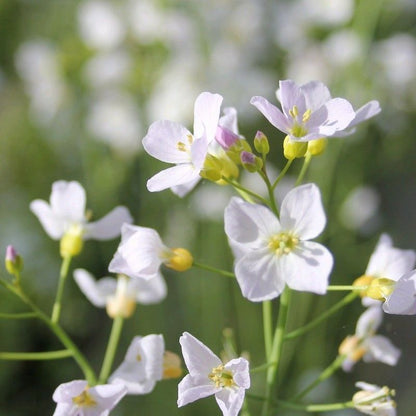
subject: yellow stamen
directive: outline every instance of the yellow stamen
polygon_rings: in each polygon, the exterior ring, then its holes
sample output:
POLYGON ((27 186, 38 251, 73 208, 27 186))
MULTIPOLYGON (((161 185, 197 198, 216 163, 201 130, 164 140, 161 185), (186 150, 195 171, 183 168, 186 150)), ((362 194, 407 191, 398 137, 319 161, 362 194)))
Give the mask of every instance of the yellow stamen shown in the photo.
POLYGON ((289 113, 292 118, 296 118, 297 117, 299 113, 298 108, 295 104, 290 111, 289 109, 289 113))
POLYGON ((77 396, 72 399, 75 404, 80 407, 93 407, 97 405, 96 401, 93 398, 89 393, 87 387, 87 389, 83 391, 80 395, 77 396))
POLYGON ((310 119, 312 111, 309 109, 307 109, 304 113, 302 117, 302 122, 305 123, 310 119))
POLYGON ((182 142, 178 141, 180 142, 177 142, 177 149, 180 151, 185 152, 187 151, 186 144, 182 142))
POLYGON ((283 232, 278 234, 271 237, 268 243, 268 246, 273 253, 274 251, 277 256, 288 254, 295 249, 299 242, 299 238, 292 234, 287 232, 283 232))
POLYGON ((234 382, 232 373, 229 371, 224 369, 224 364, 223 366, 222 364, 217 367, 213 368, 211 372, 208 376, 214 383, 216 388, 217 387, 231 387, 235 385, 235 382, 234 382))

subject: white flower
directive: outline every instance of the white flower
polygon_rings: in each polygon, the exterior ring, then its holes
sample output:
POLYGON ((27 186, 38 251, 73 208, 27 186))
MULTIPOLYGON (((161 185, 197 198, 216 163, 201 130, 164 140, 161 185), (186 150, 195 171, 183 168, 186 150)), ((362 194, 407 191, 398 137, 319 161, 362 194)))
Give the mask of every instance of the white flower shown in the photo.
POLYGON ((119 275, 117 279, 110 277, 104 277, 97 282, 90 273, 83 269, 76 269, 74 272, 74 278, 79 287, 84 294, 93 305, 101 308, 106 307, 110 316, 114 316, 120 314, 126 317, 131 316, 137 303, 144 304, 151 304, 160 302, 166 295, 166 285, 164 279, 160 274, 156 274, 155 277, 149 280, 134 278, 130 278, 124 275, 119 275))
POLYGON ((396 416, 396 403, 390 396, 394 396, 395 392, 387 387, 381 387, 363 382, 357 382, 356 387, 363 389, 354 394, 352 400, 356 409, 365 414, 373 416, 396 416))
POLYGON ((154 122, 149 128, 147 135, 143 139, 143 146, 147 153, 163 162, 174 163, 176 166, 163 170, 148 180, 147 185, 148 190, 152 192, 159 191, 169 188, 179 196, 183 196, 191 190, 200 179, 200 172, 203 167, 209 144, 214 138, 218 124, 222 99, 221 95, 204 92, 197 97, 194 108, 194 135, 178 123, 166 120, 154 122))
POLYGON ((387 313, 391 314, 410 315, 416 315, 416 269, 410 272, 405 274, 395 283, 391 294, 387 295, 382 309, 387 313))
POLYGON ((88 222, 88 216, 86 213, 86 198, 85 191, 81 185, 75 181, 68 182, 64 181, 55 181, 52 186, 52 190, 49 205, 46 201, 37 199, 31 202, 30 209, 38 218, 46 232, 51 238, 56 240, 61 239, 67 232, 79 234, 84 240, 89 239, 105 240, 114 238, 120 235, 121 227, 123 223, 131 223, 132 219, 127 208, 120 206, 116 207, 108 214, 100 220, 95 222, 88 222))
POLYGON ((289 136, 291 140, 304 142, 325 137, 340 136, 342 131, 352 128, 357 124, 377 114, 380 110, 378 102, 374 101, 368 103, 355 112, 347 100, 340 98, 332 98, 328 89, 322 82, 312 81, 301 86, 290 80, 284 80, 279 83, 278 95, 283 112, 264 98, 259 96, 252 97, 251 102, 275 127, 289 136))
POLYGON ((112 385, 108 384, 89 387, 87 382, 83 380, 75 380, 58 386, 53 395, 53 400, 58 404, 53 416, 108 416, 110 411, 114 408, 127 392, 127 389, 122 385, 112 385))
POLYGON ((392 366, 396 365, 400 355, 400 350, 393 345, 389 339, 381 335, 376 335, 376 331, 382 323, 383 313, 380 307, 377 305, 369 308, 361 315, 357 322, 356 331, 354 336, 348 336, 342 343, 339 349, 340 354, 346 354, 347 358, 342 362, 342 368, 346 371, 351 371, 354 364, 362 358, 364 362, 382 362, 392 366))
POLYGON ((236 277, 244 296, 252 301, 262 301, 277 297, 283 291, 285 284, 295 290, 312 292, 322 294, 326 292, 329 277, 333 264, 332 254, 323 245, 308 240, 316 237, 323 231, 326 221, 319 190, 314 184, 307 184, 295 188, 287 194, 282 203, 280 211, 280 220, 267 208, 260 205, 247 203, 238 198, 233 198, 225 211, 225 231, 236 256, 235 271, 236 277))
POLYGON ((184 271, 191 267, 192 263, 192 255, 186 250, 181 248, 171 249, 164 245, 159 235, 154 229, 126 224, 122 225, 122 237, 121 242, 109 266, 109 272, 125 274, 133 278, 152 279, 159 273, 159 269, 162 263, 171 268, 178 271, 184 271))
POLYGON ((250 388, 249 364, 247 360, 243 358, 233 359, 225 364, 207 347, 189 333, 185 332, 180 338, 180 343, 182 348, 182 352, 189 374, 179 383, 178 390, 178 408, 194 401, 211 395, 215 395, 216 400, 224 416, 236 416, 239 412, 243 403, 246 389, 250 388))
POLYGON ((151 334, 144 337, 136 336, 132 341, 128 349, 125 357, 122 363, 109 378, 109 382, 118 385, 126 386, 128 394, 146 394, 152 391, 157 381, 161 380, 163 376, 164 352, 164 341, 162 335, 151 334))

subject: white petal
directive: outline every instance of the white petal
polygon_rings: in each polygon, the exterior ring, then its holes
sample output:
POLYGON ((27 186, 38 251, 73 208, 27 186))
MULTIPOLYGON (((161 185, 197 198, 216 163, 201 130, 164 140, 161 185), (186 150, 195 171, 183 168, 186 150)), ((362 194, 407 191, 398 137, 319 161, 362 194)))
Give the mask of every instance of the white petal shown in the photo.
POLYGON ((189 372, 192 377, 202 377, 208 380, 208 376, 213 368, 217 367, 222 364, 221 360, 206 346, 201 341, 185 331, 179 340, 182 349, 182 353, 184 360, 189 372))
POLYGON ((232 359, 224 366, 226 370, 230 370, 233 375, 233 379, 237 386, 247 389, 250 388, 249 362, 245 358, 241 358, 232 359))
POLYGON ((272 125, 278 129, 283 132, 288 133, 290 125, 284 114, 275 106, 266 99, 260 96, 255 96, 251 98, 250 103, 256 107, 266 118, 272 125))
POLYGON ((56 389, 53 394, 53 400, 57 403, 72 403, 72 398, 77 396, 82 393, 87 386, 88 385, 87 381, 83 380, 73 380, 73 381, 61 384, 56 389))
POLYGON ((138 303, 143 304, 153 304, 158 303, 165 298, 167 293, 167 289, 165 281, 160 273, 157 273, 154 277, 148 280, 137 278, 132 278, 129 283, 129 285, 132 285, 133 289, 136 293, 136 299, 138 303))
POLYGON ((363 313, 362 313, 357 322, 356 329, 356 335, 360 338, 366 338, 371 334, 375 333, 380 326, 382 322, 383 318, 383 313, 381 307, 381 303, 369 308, 363 313))
POLYGON ((278 274, 277 258, 267 247, 262 250, 257 250, 249 252, 237 261, 235 268, 236 277, 243 295, 245 297, 251 301, 256 302, 272 299, 280 295, 283 290, 285 285, 284 276, 278 274))
POLYGON ((31 202, 30 209, 37 217, 48 236, 53 239, 57 240, 61 238, 65 231, 65 227, 66 223, 61 218, 56 216, 50 207, 48 203, 42 200, 37 199, 31 202))
POLYGON ((188 182, 186 184, 178 185, 171 187, 171 190, 173 193, 181 198, 187 195, 197 184, 200 181, 201 177, 199 176, 195 178, 195 179, 188 182))
MULTIPOLYGON (((126 386, 118 385, 106 384, 104 385, 97 385, 89 389, 89 393, 97 400, 97 403, 103 410, 110 411, 114 408, 125 395, 127 392, 126 386)), ((104 416, 107 413, 97 413, 97 416, 100 415, 104 416)))
POLYGON ((299 186, 291 190, 284 199, 281 206, 280 217, 282 228, 288 231, 293 231, 295 235, 304 240, 309 240, 319 235, 324 229, 326 222, 326 218, 322 203, 321 196, 319 189, 314 183, 299 186))
POLYGON ((208 378, 206 384, 200 384, 196 383, 192 376, 188 374, 181 381, 178 386, 178 397, 177 404, 179 408, 187 404, 195 401, 199 399, 207 397, 216 393, 220 389, 215 387, 213 383, 210 382, 208 378))
POLYGON ((86 200, 86 196, 84 188, 79 183, 75 181, 68 182, 64 181, 55 181, 52 186, 52 190, 50 198, 50 202, 51 208, 55 215, 63 218, 72 223, 83 223, 85 219, 86 200))
POLYGON ((208 143, 214 139, 219 120, 220 109, 223 98, 221 95, 207 92, 202 92, 197 98, 194 105, 194 132, 195 138, 200 138, 205 135, 208 143))
POLYGON ((223 109, 223 116, 220 117, 219 121, 219 125, 226 128, 235 134, 238 134, 237 115, 237 110, 233 107, 228 107, 223 109))
POLYGON ((291 80, 284 80, 279 82, 279 94, 282 107, 284 113, 286 117, 290 117, 290 112, 295 105, 297 107, 300 115, 301 115, 307 110, 305 98, 302 90, 296 83, 291 80))
POLYGON ((224 388, 215 394, 216 401, 222 412, 224 416, 237 416, 241 408, 244 401, 245 391, 243 388, 233 389, 224 388))
POLYGON ((306 105, 306 109, 310 109, 313 112, 320 108, 324 104, 332 98, 328 89, 322 82, 316 81, 312 81, 305 84, 300 87, 300 88, 303 93, 305 97, 306 105))
POLYGON ((333 256, 323 245, 309 241, 299 243, 299 249, 292 252, 286 255, 282 255, 279 262, 281 275, 285 278, 286 282, 290 288, 300 291, 306 291, 321 294, 326 293, 329 278, 333 265, 333 256))
POLYGON ((387 338, 381 335, 377 335, 368 339, 365 345, 367 349, 367 352, 362 359, 366 362, 372 362, 376 361, 384 363, 393 366, 395 366, 397 363, 401 353, 399 349, 393 345, 391 341, 387 338))
POLYGON ((185 163, 163 170, 152 177, 147 181, 147 189, 151 192, 156 192, 164 190, 178 185, 182 185, 187 184, 191 182, 194 183, 195 179, 199 178, 199 171, 194 168, 192 164, 188 163, 185 163))
POLYGON ((386 313, 404 315, 416 315, 416 270, 413 270, 400 278, 397 282, 395 288, 393 292, 387 299, 383 306, 383 309, 386 313))
POLYGON ((190 158, 186 152, 179 150, 178 145, 179 142, 183 143, 185 146, 189 146, 189 141, 188 136, 192 138, 192 135, 186 128, 179 124, 174 122, 164 120, 155 122, 149 127, 148 134, 143 139, 143 146, 147 153, 159 160, 169 163, 184 163, 189 162, 190 158))
POLYGON ((98 221, 86 224, 85 229, 84 239, 89 239, 104 240, 116 238, 120 235, 121 231, 122 224, 127 223, 132 223, 133 221, 129 211, 126 207, 122 206, 118 206, 108 213, 108 214, 98 221))
POLYGON ((381 108, 378 101, 374 100, 367 103, 356 111, 356 113, 355 117, 352 121, 348 127, 352 127, 362 122, 367 120, 372 117, 373 117, 381 112, 381 108))
POLYGON ((75 406, 71 403, 58 403, 56 408, 53 414, 53 416, 74 416, 74 412, 76 411, 75 406))
POLYGON ((75 269, 74 272, 74 278, 80 289, 87 298, 94 306, 99 307, 106 307, 106 302, 108 297, 115 293, 116 289, 117 283, 115 279, 109 277, 102 279, 97 283, 95 279, 90 273, 83 269, 75 269))

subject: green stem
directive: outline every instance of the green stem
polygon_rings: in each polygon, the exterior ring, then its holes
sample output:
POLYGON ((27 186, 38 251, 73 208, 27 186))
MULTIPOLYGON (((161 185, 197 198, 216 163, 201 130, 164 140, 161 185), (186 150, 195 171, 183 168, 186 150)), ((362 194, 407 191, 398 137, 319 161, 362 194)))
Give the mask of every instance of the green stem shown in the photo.
POLYGON ((272 190, 274 190, 275 189, 277 185, 280 181, 285 175, 290 167, 294 159, 289 159, 291 160, 288 160, 285 166, 276 179, 272 185, 272 190))
POLYGON ((207 265, 197 262, 194 261, 192 265, 193 266, 197 268, 209 271, 220 274, 224 276, 235 278, 235 274, 232 272, 227 271, 216 268, 212 266, 207 265))
POLYGON ((225 177, 222 177, 223 180, 231 185, 235 188, 243 192, 248 194, 248 195, 252 196, 260 201, 264 204, 269 206, 269 202, 264 198, 258 194, 246 188, 237 182, 236 182, 225 177))
POLYGON ((265 170, 265 169, 259 172, 260 175, 263 179, 266 185, 268 192, 270 203, 268 204, 277 217, 279 217, 279 211, 276 205, 276 203, 272 186, 270 181, 265 170))
POLYGON ((266 395, 267 399, 263 406, 262 415, 265 416, 269 415, 269 410, 272 397, 271 396, 272 391, 280 361, 284 339, 284 335, 287 319, 291 290, 286 286, 280 297, 278 320, 272 343, 272 347, 268 361, 275 363, 268 369, 266 378, 267 386, 267 390, 266 395))
POLYGON ((24 319, 37 318, 37 315, 33 312, 26 312, 24 313, 0 313, 0 319, 24 319))
POLYGON ((331 285, 327 287, 328 292, 329 291, 359 291, 368 289, 370 287, 367 285, 362 286, 346 285, 331 285))
POLYGON ((340 403, 318 404, 303 405, 289 402, 280 400, 278 400, 278 406, 294 410, 304 411, 311 412, 325 412, 329 411, 345 409, 350 408, 354 408, 354 404, 352 401, 340 403))
POLYGON ((99 377, 99 384, 104 384, 107 380, 110 374, 115 355, 119 341, 124 321, 124 317, 118 316, 113 320, 112 328, 108 343, 99 377))
POLYGON ((266 363, 264 364, 251 369, 250 368, 250 373, 255 373, 260 372, 266 370, 271 366, 273 366, 277 364, 273 362, 269 362, 271 363, 266 363))
POLYGON ((51 360, 72 357, 73 355, 72 351, 66 349, 64 350, 53 351, 43 352, 0 352, 0 360, 51 360))
POLYGON ((312 382, 305 388, 300 392, 290 399, 295 401, 300 399, 312 390, 322 382, 331 376, 336 370, 340 368, 342 364, 346 357, 345 355, 338 355, 334 361, 312 382))
POLYGON ((62 307, 61 302, 62 304, 62 299, 65 283, 69 270, 70 263, 72 258, 71 255, 63 258, 62 264, 61 266, 58 287, 56 297, 53 307, 51 319, 53 323, 58 323, 62 307))
POLYGON ((266 300, 268 301, 263 301, 263 310, 264 342, 265 348, 266 360, 269 360, 270 355, 272 347, 272 325, 273 327, 272 318, 272 304, 270 300, 266 300))
POLYGON ((355 292, 351 292, 319 316, 305 325, 295 330, 288 333, 284 336, 284 339, 292 339, 304 334, 315 327, 342 308, 353 301, 359 295, 355 292))
POLYGON ((295 184, 295 186, 297 186, 301 184, 312 159, 312 155, 308 153, 305 157, 304 160, 301 170, 295 184))

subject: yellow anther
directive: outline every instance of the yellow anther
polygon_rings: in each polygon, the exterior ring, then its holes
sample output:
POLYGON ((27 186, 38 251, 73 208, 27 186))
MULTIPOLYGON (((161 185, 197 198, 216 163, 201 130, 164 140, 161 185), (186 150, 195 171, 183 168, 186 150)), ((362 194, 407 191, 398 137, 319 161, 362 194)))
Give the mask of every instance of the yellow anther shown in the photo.
POLYGON ((299 238, 292 234, 283 232, 278 234, 271 237, 268 243, 268 246, 272 252, 279 256, 283 255, 288 254, 295 249, 299 242, 299 238))
POLYGON ((89 393, 87 388, 79 395, 73 398, 73 403, 80 407, 93 407, 97 405, 96 401, 93 398, 89 393))
POLYGON ((178 141, 180 142, 177 142, 177 149, 180 151, 185 152, 187 151, 186 144, 182 142, 178 141))
POLYGON ((176 248, 171 250, 166 262, 165 265, 170 268, 177 271, 185 271, 192 267, 193 261, 193 257, 189 251, 183 248, 176 248))
POLYGON ((191 145, 192 144, 194 139, 192 135, 190 134, 188 134, 187 137, 188 143, 191 145))
POLYGON ((292 118, 296 118, 297 117, 299 113, 298 108, 295 104, 290 111, 289 109, 289 113, 292 118))
POLYGON ((67 230, 63 236, 60 241, 60 253, 62 258, 72 257, 77 255, 81 252, 83 245, 83 228, 78 224, 74 224, 67 230))
POLYGON ((141 362, 142 360, 142 356, 139 354, 137 354, 136 359, 136 361, 141 362))
POLYGON ((302 122, 305 123, 310 119, 312 111, 309 109, 307 109, 304 113, 302 117, 302 122))
POLYGON ((220 364, 218 367, 214 367, 211 372, 208 376, 214 383, 216 388, 217 387, 231 387, 235 385, 235 382, 234 382, 232 373, 229 371, 224 369, 224 365, 220 364))
POLYGON ((172 379, 181 377, 183 371, 181 365, 181 360, 178 355, 170 351, 165 351, 163 357, 163 379, 172 379))
POLYGON ((358 289, 360 297, 367 297, 367 291, 371 283, 374 279, 374 277, 367 275, 363 275, 353 281, 353 286, 357 287, 357 291, 358 289))

